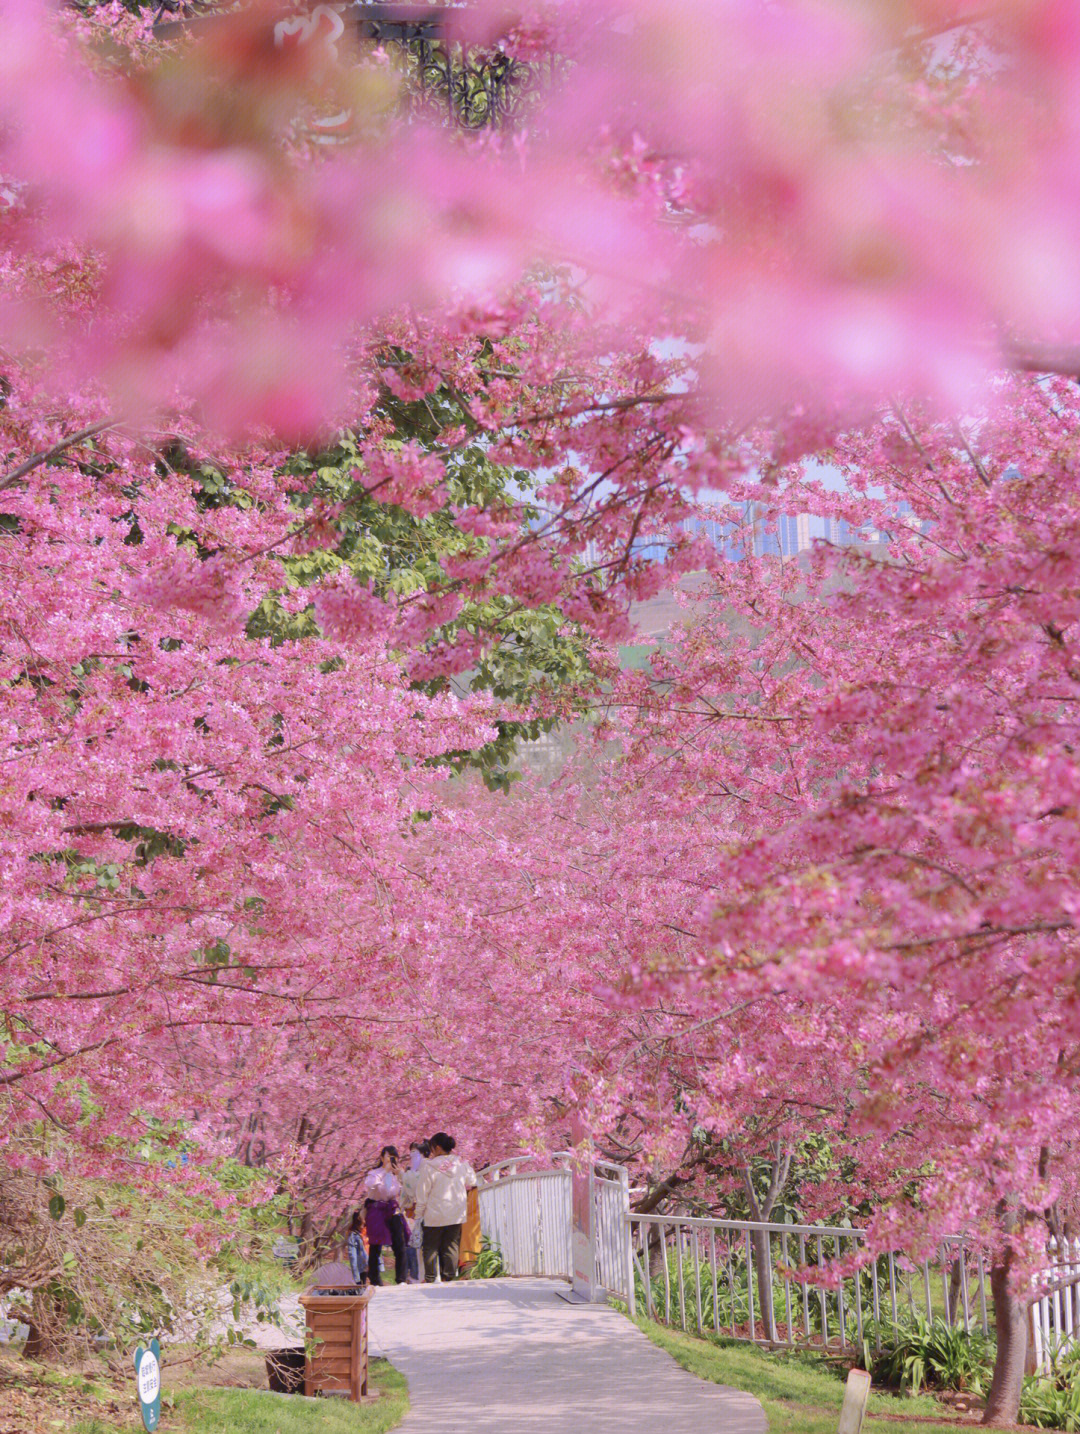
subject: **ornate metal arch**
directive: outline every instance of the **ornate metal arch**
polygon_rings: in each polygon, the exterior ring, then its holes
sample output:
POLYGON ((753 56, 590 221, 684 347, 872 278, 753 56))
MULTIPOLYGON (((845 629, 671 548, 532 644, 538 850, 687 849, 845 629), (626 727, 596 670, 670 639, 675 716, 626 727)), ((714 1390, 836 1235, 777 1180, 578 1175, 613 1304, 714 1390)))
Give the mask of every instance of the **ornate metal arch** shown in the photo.
MULTIPOLYGON (((343 30, 353 27, 362 41, 397 46, 404 55, 409 79, 406 102, 412 111, 445 118, 446 122, 468 130, 507 126, 519 115, 538 79, 537 67, 493 50, 470 49, 445 38, 444 10, 430 5, 370 3, 366 0, 343 4, 303 0, 297 5, 282 9, 277 23, 294 32, 305 17, 314 18, 316 11, 333 12, 343 30)), ((235 9, 199 0, 162 0, 153 34, 163 39, 175 38, 181 32, 196 32, 235 9), (173 18, 162 20, 167 11, 173 18)))

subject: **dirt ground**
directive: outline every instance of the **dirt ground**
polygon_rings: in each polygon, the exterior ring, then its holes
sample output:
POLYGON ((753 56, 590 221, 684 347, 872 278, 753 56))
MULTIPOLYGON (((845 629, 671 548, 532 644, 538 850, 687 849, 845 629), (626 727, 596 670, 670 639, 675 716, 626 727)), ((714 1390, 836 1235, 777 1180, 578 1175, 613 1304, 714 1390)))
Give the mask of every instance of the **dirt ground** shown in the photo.
POLYGON ((232 1352, 210 1365, 190 1358, 190 1354, 181 1348, 166 1349, 163 1364, 163 1380, 170 1389, 215 1387, 240 1388, 267 1388, 267 1376, 265 1364, 265 1352, 246 1349, 232 1352))
POLYGON ((56 1434, 73 1429, 77 1420, 99 1419, 105 1422, 120 1422, 138 1414, 138 1406, 133 1379, 128 1389, 104 1378, 100 1372, 73 1368, 59 1370, 25 1361, 19 1355, 0 1354, 0 1434, 56 1434))
MULTIPOLYGON (((0 1353, 0 1434, 69 1434, 79 1421, 99 1420, 106 1424, 138 1422, 138 1408, 134 1380, 111 1374, 100 1365, 87 1364, 57 1368, 25 1361, 18 1353, 0 1353)), ((173 1390, 202 1387, 267 1388, 267 1378, 263 1351, 237 1350, 211 1364, 191 1357, 191 1351, 176 1347, 168 1352, 162 1369, 166 1388, 173 1390)))

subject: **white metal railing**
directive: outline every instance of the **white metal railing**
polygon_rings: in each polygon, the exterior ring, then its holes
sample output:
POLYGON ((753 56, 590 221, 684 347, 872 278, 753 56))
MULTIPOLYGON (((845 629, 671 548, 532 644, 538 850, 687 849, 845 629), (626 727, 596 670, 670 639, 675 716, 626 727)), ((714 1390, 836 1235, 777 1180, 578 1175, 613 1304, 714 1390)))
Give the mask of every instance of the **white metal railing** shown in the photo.
MULTIPOLYGON (((595 1285, 663 1323, 765 1344, 850 1348, 865 1344, 880 1350, 883 1334, 911 1313, 989 1334, 988 1273, 983 1254, 954 1237, 943 1241, 932 1259, 913 1260, 896 1251, 868 1257, 865 1232, 859 1228, 700 1218, 677 1214, 631 1213, 628 1177, 623 1167, 596 1162, 590 1175, 595 1285)), ((534 1169, 527 1157, 513 1157, 478 1172, 481 1232, 500 1250, 507 1275, 573 1279, 572 1152, 556 1152, 552 1168, 534 1169)), ((1055 1289, 1032 1302, 1031 1323, 1036 1367, 1045 1369, 1056 1355, 1080 1340, 1080 1286, 1055 1289)), ((1043 1278, 1047 1286, 1080 1276, 1080 1239, 1050 1244, 1050 1263, 1043 1278)))
POLYGON ((593 1173, 593 1213, 596 1268, 596 1284, 626 1302, 634 1313, 635 1291, 632 1251, 629 1236, 629 1183, 625 1168, 603 1164, 596 1168, 615 1172, 614 1178, 593 1173))
POLYGON ((866 1343, 880 1349, 883 1331, 898 1324, 907 1310, 988 1332, 986 1267, 980 1252, 965 1252, 959 1240, 945 1240, 934 1260, 910 1261, 896 1251, 867 1259, 864 1232, 856 1228, 696 1218, 686 1216, 630 1214, 628 1218, 638 1298, 650 1317, 704 1334, 707 1330, 758 1343, 848 1348, 866 1343), (843 1277, 833 1273, 822 1283, 809 1283, 814 1271, 841 1262, 851 1265, 854 1256, 861 1264, 843 1277))
MULTIPOLYGON (((628 1219, 637 1301, 650 1317, 702 1333, 709 1330, 756 1343, 850 1347, 865 1343, 879 1350, 886 1330, 898 1327, 908 1313, 941 1319, 952 1326, 989 1335, 989 1280, 985 1257, 954 1236, 943 1241, 933 1258, 911 1261, 895 1250, 867 1259, 857 1270, 823 1284, 808 1282, 807 1273, 865 1251, 865 1232, 855 1228, 695 1218, 678 1215, 631 1215, 628 1219), (757 1267, 758 1252, 770 1275, 764 1282, 757 1267)), ((1051 1288, 1031 1303, 1031 1334, 1035 1368, 1046 1371, 1057 1356, 1080 1343, 1080 1240, 1049 1240, 1048 1264, 1036 1283, 1051 1288)))
POLYGON ((508 1275, 541 1275, 568 1279, 571 1275, 571 1177, 568 1169, 522 1170, 523 1159, 502 1162, 478 1173, 478 1195, 481 1232, 500 1251, 504 1269, 508 1275))
MULTIPOLYGON (((504 1269, 508 1275, 533 1275, 573 1279, 572 1212, 573 1152, 556 1152, 551 1159, 562 1164, 550 1169, 521 1169, 530 1163, 526 1157, 510 1158, 478 1172, 478 1192, 481 1232, 500 1250, 504 1269)), ((633 1271, 628 1237, 629 1185, 625 1169, 599 1161, 593 1168, 592 1238, 594 1247, 595 1285, 625 1300, 633 1300, 633 1271)))

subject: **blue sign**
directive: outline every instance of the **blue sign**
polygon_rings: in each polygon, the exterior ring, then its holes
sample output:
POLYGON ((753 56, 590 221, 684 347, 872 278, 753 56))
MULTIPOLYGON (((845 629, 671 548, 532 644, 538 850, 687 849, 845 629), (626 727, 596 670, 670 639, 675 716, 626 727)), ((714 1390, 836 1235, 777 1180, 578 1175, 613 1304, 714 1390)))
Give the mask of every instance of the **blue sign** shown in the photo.
POLYGON ((147 1348, 138 1347, 134 1356, 139 1401, 144 1428, 148 1431, 156 1430, 160 1422, 161 1400, 160 1343, 155 1337, 147 1348))

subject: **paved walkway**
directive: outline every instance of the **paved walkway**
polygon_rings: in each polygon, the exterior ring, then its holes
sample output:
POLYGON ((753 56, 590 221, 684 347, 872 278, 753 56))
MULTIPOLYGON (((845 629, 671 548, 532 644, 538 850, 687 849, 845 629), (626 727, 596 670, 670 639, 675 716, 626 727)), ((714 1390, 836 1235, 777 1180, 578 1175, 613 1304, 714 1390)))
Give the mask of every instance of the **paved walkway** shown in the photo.
POLYGON ((383 1287, 375 1294, 370 1313, 370 1352, 388 1358, 408 1379, 412 1409, 399 1429, 410 1434, 766 1434, 766 1416, 752 1395, 702 1381, 686 1372, 621 1315, 606 1306, 568 1305, 556 1292, 565 1285, 543 1279, 499 1279, 430 1286, 383 1287))

